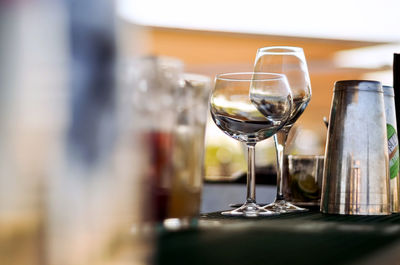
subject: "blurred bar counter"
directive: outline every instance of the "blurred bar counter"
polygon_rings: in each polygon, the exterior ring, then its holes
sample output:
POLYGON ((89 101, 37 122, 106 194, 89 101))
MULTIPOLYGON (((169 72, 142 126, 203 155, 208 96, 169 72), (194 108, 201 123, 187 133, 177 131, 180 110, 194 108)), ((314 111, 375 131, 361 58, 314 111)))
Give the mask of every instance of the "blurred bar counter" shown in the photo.
MULTIPOLYGON (((240 172, 228 177, 207 177, 204 182, 202 194, 201 213, 219 211, 227 208, 229 204, 236 203, 242 203, 246 195, 246 179, 247 177, 246 172, 240 172)), ((256 196, 257 202, 264 203, 271 202, 275 199, 276 191, 276 171, 274 166, 270 165, 271 166, 256 167, 256 196)))
MULTIPOLYGON (((219 182, 213 183, 209 182, 205 182, 203 186, 201 209, 200 210, 201 213, 205 213, 223 210, 227 209, 229 204, 243 203, 243 202, 246 197, 246 186, 244 183, 236 182, 219 182)), ((257 202, 262 203, 272 202, 275 198, 276 192, 276 185, 269 185, 257 184, 256 189, 257 202)))
POLYGON ((252 219, 237 217, 224 217, 218 212, 204 214, 194 220, 185 229, 179 229, 176 222, 167 222, 159 231, 159 239, 156 264, 175 264, 229 265, 236 264, 246 265, 269 264, 295 264, 299 265, 324 264, 399 264, 400 256, 400 214, 395 214, 388 216, 351 216, 327 215, 317 212, 310 211, 305 213, 296 213, 252 219))

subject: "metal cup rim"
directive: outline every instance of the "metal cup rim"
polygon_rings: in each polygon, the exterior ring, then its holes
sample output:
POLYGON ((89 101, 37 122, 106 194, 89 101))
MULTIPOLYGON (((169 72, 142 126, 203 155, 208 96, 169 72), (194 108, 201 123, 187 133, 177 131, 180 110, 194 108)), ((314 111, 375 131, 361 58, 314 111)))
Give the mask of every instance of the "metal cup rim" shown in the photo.
POLYGON ((334 92, 339 91, 343 91, 343 90, 347 91, 351 90, 366 91, 374 92, 383 93, 381 82, 373 80, 339 80, 341 81, 336 81, 334 85, 334 92))

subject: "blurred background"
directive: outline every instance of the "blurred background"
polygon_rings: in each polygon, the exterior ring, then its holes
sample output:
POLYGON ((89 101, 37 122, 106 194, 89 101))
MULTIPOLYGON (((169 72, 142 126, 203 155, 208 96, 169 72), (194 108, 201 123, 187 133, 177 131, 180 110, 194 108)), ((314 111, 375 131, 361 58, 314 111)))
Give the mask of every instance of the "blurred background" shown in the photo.
MULTIPOLYGON (((119 0, 117 11, 126 30, 123 35, 127 53, 131 54, 139 51, 137 46, 140 42, 140 52, 148 54, 175 56, 186 63, 186 71, 203 74, 213 78, 217 73, 239 71, 251 71, 258 48, 268 46, 298 46, 304 49, 309 69, 312 88, 312 100, 296 125, 297 129, 292 131, 292 141, 289 152, 293 154, 324 154, 326 129, 322 117, 329 117, 329 113, 334 82, 339 80, 354 79, 368 79, 380 81, 384 84, 392 85, 392 71, 393 53, 400 50, 400 37, 396 12, 400 5, 396 0, 370 1, 336 1, 332 3, 325 3, 316 0, 300 1, 291 0, 277 1, 264 1, 252 0, 241 3, 224 0, 216 1, 207 0, 199 2, 174 0, 165 2, 152 0, 144 1, 119 0), (136 24, 136 31, 132 32, 132 24, 136 24)), ((229 176, 245 169, 245 162, 240 144, 224 135, 210 120, 207 126, 206 178, 211 179, 217 176, 229 176)), ((271 138, 257 145, 257 164, 262 167, 276 162, 271 138)))

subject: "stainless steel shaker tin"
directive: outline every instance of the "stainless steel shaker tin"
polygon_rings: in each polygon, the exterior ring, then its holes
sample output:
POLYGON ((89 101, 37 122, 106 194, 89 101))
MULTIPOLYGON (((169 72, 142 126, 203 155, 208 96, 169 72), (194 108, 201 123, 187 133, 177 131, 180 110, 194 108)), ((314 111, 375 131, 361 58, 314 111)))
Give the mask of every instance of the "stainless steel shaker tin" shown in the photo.
POLYGON ((362 91, 378 92, 382 93, 383 91, 382 87, 380 82, 376 81, 368 80, 341 80, 343 81, 339 81, 335 82, 334 91, 335 92, 344 90, 347 91, 353 90, 362 91))
POLYGON ((350 80, 336 82, 332 101, 325 156, 321 202, 321 211, 325 213, 340 214, 369 215, 381 215, 390 214, 388 166, 388 150, 383 91, 379 81, 350 80))
POLYGON ((397 129, 395 107, 394 95, 394 91, 393 87, 389 86, 383 86, 384 95, 384 99, 387 129, 388 146, 389 162, 389 170, 390 192, 390 199, 391 211, 396 213, 400 212, 400 189, 399 166, 399 150, 397 129))
MULTIPOLYGON (((382 87, 384 95, 384 97, 394 98, 394 91, 393 87, 385 85, 382 86, 382 87)), ((386 107, 386 100, 384 101, 385 103, 385 109, 386 107)), ((391 105, 390 108, 394 107, 394 103, 392 107, 391 105)))

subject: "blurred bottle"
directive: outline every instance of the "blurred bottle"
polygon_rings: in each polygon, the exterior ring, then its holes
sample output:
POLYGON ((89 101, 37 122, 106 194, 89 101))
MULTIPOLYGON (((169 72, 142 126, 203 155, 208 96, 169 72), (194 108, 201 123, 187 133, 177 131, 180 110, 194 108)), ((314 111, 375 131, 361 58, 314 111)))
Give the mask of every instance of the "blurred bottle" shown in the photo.
MULTIPOLYGON (((398 127, 400 120, 400 54, 394 54, 393 69, 393 82, 394 102, 392 98, 392 105, 394 104, 391 110, 391 114, 395 116, 394 124, 395 124, 394 130, 398 138, 398 127)), ((391 202, 392 212, 400 212, 400 183, 399 172, 397 171, 397 174, 393 174, 394 178, 392 178, 392 172, 391 174, 391 178, 390 182, 391 186, 391 202)), ((397 141, 396 149, 396 153, 398 156, 398 143, 397 141)), ((397 163, 396 168, 399 169, 399 168, 397 163)), ((389 134, 389 128, 388 131, 389 134)), ((398 158, 397 161, 398 163, 398 158)))
POLYGON ((28 265, 148 264, 152 246, 151 240, 146 243, 134 233, 134 225, 141 219, 140 208, 140 180, 141 164, 140 151, 133 133, 132 103, 123 89, 117 86, 114 73, 117 56, 115 25, 114 2, 105 0, 75 1, 30 0, 26 1, 0 1, 0 195, 0 265, 28 265))
POLYGON ((204 139, 208 97, 210 86, 210 80, 206 77, 198 75, 184 75, 182 62, 174 58, 149 56, 130 61, 124 65, 125 73, 125 85, 131 89, 135 116, 135 129, 143 149, 148 151, 141 154, 146 159, 144 177, 146 197, 143 210, 146 214, 146 221, 159 221, 169 218, 193 217, 199 213, 201 198, 201 191, 204 174, 203 164, 204 148, 204 139))
MULTIPOLYGON (((395 96, 396 116, 396 120, 398 127, 400 124, 400 54, 396 53, 394 54, 393 67, 393 87, 395 96)), ((399 131, 398 129, 397 127, 397 131, 399 131)))
POLYGON ((183 63, 176 59, 164 57, 143 57, 141 58, 124 62, 122 71, 126 91, 130 91, 131 95, 135 124, 135 136, 140 144, 143 151, 142 156, 144 162, 145 172, 143 172, 143 182, 145 197, 142 211, 145 215, 143 219, 147 221, 162 220, 167 216, 173 178, 173 158, 174 138, 173 134, 177 119, 176 105, 180 103, 176 100, 180 92, 179 90, 181 77, 183 72, 183 63))
POLYGON ((399 212, 400 210, 399 199, 400 201, 400 193, 399 170, 399 159, 398 140, 396 120, 395 108, 394 97, 394 89, 390 86, 383 86, 385 111, 386 117, 387 134, 388 142, 389 166, 390 195, 390 203, 392 212, 399 212))
POLYGON ((117 52, 114 6, 114 2, 106 0, 89 0, 85 1, 65 0, 67 24, 69 30, 67 36, 68 45, 66 65, 69 76, 64 108, 65 117, 61 133, 57 137, 58 148, 54 156, 54 161, 48 185, 49 189, 46 238, 48 265, 129 264, 147 264, 147 253, 151 247, 151 242, 144 243, 134 232, 135 225, 140 221, 140 188, 141 152, 137 144, 133 129, 135 125, 129 93, 119 86, 116 78, 117 52))
POLYGON ((60 131, 64 116, 64 102, 59 99, 65 95, 65 73, 64 69, 65 55, 65 13, 59 1, 0 1, 0 163, 0 264, 12 265, 17 264, 47 264, 45 256, 46 196, 46 181, 49 176, 48 168, 51 163, 57 143, 56 138, 60 131))

